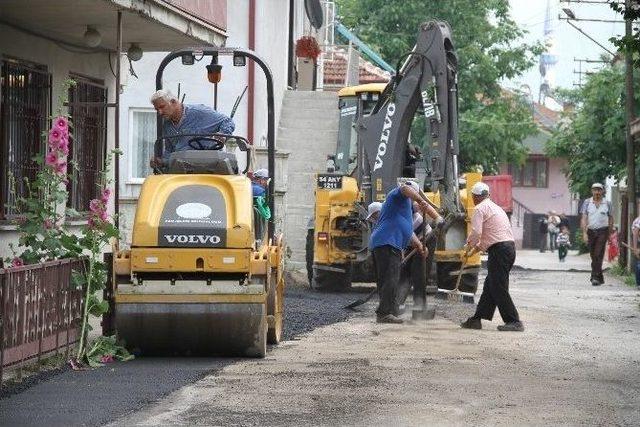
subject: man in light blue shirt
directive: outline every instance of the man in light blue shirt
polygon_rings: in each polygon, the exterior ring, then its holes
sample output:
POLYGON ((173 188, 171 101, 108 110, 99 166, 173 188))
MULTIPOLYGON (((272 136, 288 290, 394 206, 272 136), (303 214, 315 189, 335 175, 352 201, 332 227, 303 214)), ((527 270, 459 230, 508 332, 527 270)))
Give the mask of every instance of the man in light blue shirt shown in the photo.
MULTIPOLYGON (((151 102, 158 113, 164 118, 162 126, 163 136, 167 137, 179 135, 194 134, 203 134, 210 135, 214 133, 232 134, 235 128, 233 121, 228 117, 203 104, 183 104, 168 90, 159 90, 152 95, 151 102)), ((171 138, 165 148, 162 158, 152 158, 150 166, 155 167, 168 163, 169 157, 172 152, 194 149, 188 143, 193 137, 171 138)), ((204 149, 211 148, 215 143, 202 140, 198 142, 204 149)))

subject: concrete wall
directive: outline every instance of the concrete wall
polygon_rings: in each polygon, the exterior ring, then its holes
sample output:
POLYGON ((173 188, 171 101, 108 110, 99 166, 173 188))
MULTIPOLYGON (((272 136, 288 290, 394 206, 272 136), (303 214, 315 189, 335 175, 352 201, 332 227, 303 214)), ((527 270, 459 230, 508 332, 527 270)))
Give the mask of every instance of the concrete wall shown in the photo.
MULTIPOLYGON (((52 76, 52 114, 57 113, 62 107, 62 113, 66 113, 59 100, 62 94, 64 81, 69 78, 69 73, 75 73, 97 79, 103 80, 107 88, 110 102, 114 101, 115 87, 115 79, 110 70, 108 53, 86 54, 76 53, 63 49, 56 44, 43 38, 33 36, 0 24, 0 54, 46 65, 52 76)), ((0 224, 0 258, 10 257, 9 243, 17 243, 18 234, 14 231, 16 227, 8 224, 0 224)), ((107 120, 108 131, 107 142, 108 148, 112 148, 114 144, 114 134, 113 130, 114 114, 112 109, 108 109, 107 120)))

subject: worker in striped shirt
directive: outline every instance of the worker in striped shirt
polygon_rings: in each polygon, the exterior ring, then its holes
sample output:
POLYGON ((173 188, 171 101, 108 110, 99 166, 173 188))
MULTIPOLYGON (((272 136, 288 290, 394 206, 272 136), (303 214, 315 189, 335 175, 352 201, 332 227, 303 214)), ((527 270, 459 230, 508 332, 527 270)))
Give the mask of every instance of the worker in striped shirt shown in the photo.
POLYGON ((475 206, 475 210, 471 219, 472 231, 469 236, 465 248, 465 252, 478 251, 488 252, 487 275, 485 279, 481 296, 474 315, 461 324, 461 328, 472 329, 482 329, 481 319, 492 320, 494 314, 497 307, 505 324, 497 327, 499 331, 524 331, 524 327, 509 293, 509 273, 515 261, 515 245, 510 222, 503 209, 490 200, 490 190, 487 184, 479 182, 472 187, 471 192, 475 206))

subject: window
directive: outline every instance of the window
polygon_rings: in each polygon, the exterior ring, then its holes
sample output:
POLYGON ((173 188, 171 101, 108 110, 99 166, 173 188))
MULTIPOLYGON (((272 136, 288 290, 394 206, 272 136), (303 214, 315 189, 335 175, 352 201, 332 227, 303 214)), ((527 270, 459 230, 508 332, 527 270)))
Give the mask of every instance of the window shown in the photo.
POLYGON ((135 180, 144 178, 152 173, 149 163, 154 151, 153 147, 156 137, 156 121, 157 115, 154 109, 139 109, 130 109, 129 121, 130 151, 132 153, 131 164, 131 177, 135 180))
POLYGON ((68 188, 69 193, 68 206, 80 212, 87 212, 90 200, 99 197, 99 188, 101 173, 104 167, 106 152, 106 133, 107 129, 106 114, 107 91, 103 82, 78 75, 70 76, 77 84, 69 89, 69 110, 73 127, 71 132, 69 157, 75 165, 69 169, 70 177, 68 188))
POLYGON ((531 157, 526 160, 523 166, 513 165, 509 165, 509 173, 512 175, 514 187, 527 187, 548 188, 548 159, 543 157, 531 157))
POLYGON ((1 62, 0 83, 0 220, 17 214, 13 205, 17 198, 27 196, 27 187, 24 179, 34 180, 39 167, 32 159, 44 150, 44 142, 41 135, 48 129, 51 106, 51 74, 47 72, 46 66, 4 57, 1 62))

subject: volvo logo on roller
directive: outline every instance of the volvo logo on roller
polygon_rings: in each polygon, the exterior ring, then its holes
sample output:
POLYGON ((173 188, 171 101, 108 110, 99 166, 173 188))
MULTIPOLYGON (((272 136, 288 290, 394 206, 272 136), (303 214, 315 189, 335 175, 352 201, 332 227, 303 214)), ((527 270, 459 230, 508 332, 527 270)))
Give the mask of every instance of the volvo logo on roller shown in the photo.
POLYGON ((165 234, 164 237, 170 244, 176 243, 187 244, 212 244, 214 245, 220 243, 221 239, 218 235, 181 235, 175 234, 171 235, 165 234))
POLYGON ((391 130, 393 123, 392 117, 394 116, 396 108, 395 103, 390 103, 387 108, 383 128, 380 139, 380 142, 378 146, 374 168, 374 171, 382 167, 383 165, 383 158, 386 154, 388 141, 391 130))

